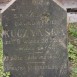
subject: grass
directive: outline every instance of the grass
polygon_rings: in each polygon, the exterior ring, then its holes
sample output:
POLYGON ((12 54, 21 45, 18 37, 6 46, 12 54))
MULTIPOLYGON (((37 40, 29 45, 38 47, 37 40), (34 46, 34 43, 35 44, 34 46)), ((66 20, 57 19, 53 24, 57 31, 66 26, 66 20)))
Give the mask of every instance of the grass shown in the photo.
POLYGON ((69 24, 70 28, 69 26, 68 34, 69 40, 68 38, 69 43, 68 46, 69 60, 71 64, 70 66, 71 70, 71 76, 69 77, 77 77, 77 23, 76 23, 69 24))
POLYGON ((1 23, 0 25, 0 77, 4 76, 3 75, 3 60, 2 62, 3 55, 2 46, 3 48, 2 44, 3 46, 2 41, 1 35, 2 29, 1 23))
POLYGON ((1 34, 2 32, 2 27, 0 22, 0 77, 9 77, 10 76, 10 72, 5 72, 4 74, 3 65, 3 46, 1 34))

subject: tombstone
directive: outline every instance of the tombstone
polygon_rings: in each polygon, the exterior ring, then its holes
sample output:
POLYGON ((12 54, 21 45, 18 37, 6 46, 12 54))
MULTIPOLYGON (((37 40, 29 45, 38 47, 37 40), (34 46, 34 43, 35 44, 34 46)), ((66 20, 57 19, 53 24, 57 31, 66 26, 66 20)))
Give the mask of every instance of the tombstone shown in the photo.
POLYGON ((7 9, 1 12, 2 14, 3 35, 3 44, 4 62, 4 68, 5 72, 9 72, 11 73, 11 77, 69 77, 68 70, 68 60, 67 43, 67 32, 66 28, 67 24, 67 16, 66 11, 62 8, 56 3, 52 0, 17 0, 11 4, 7 9))

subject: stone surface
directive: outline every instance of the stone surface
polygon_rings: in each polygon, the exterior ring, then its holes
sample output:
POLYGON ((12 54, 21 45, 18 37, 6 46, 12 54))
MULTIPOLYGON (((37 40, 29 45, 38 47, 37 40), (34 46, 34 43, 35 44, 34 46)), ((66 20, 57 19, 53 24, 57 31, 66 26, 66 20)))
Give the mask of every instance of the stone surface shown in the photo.
POLYGON ((56 0, 59 1, 66 9, 69 8, 77 8, 77 0, 56 0))
POLYGON ((10 1, 12 0, 0 0, 0 3, 5 3, 10 1))
POLYGON ((11 73, 11 77, 69 77, 68 70, 68 63, 67 46, 67 32, 66 28, 67 22, 67 16, 65 10, 64 10, 52 0, 18 0, 6 10, 2 15, 3 34, 3 43, 4 61, 4 68, 5 72, 8 71, 12 72, 11 73))

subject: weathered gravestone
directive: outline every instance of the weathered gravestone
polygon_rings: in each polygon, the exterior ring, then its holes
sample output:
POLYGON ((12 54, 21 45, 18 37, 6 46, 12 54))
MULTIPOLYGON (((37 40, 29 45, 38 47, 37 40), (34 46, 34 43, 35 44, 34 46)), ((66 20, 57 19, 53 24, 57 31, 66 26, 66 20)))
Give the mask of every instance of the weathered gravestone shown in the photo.
POLYGON ((2 17, 3 33, 3 43, 4 61, 4 68, 5 72, 7 71, 11 72, 11 77, 69 77, 68 72, 68 63, 67 46, 67 32, 66 28, 67 22, 66 17, 67 19, 66 11, 57 4, 52 0, 16 0, 9 8, 2 13, 2 17))

